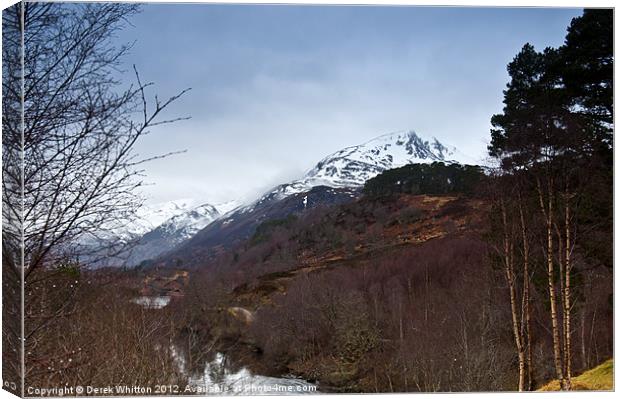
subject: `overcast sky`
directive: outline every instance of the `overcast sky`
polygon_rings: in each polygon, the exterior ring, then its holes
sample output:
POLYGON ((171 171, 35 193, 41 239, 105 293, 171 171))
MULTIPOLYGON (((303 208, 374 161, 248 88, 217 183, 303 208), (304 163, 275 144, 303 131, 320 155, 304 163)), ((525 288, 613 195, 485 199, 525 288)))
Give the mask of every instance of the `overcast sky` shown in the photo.
POLYGON ((381 7, 297 6, 249 6, 192 4, 148 5, 130 21, 134 25, 119 33, 119 40, 136 42, 125 61, 128 67, 136 63, 143 80, 154 81, 157 94, 163 98, 189 86, 193 89, 166 112, 168 117, 189 115, 192 119, 156 129, 138 145, 138 152, 145 157, 176 150, 188 152, 149 163, 146 168, 149 203, 190 197, 214 203, 242 197, 249 198, 275 185, 301 176, 323 157, 346 146, 359 144, 387 132, 413 129, 422 137, 435 137, 474 158, 483 157, 488 140, 491 114, 501 111, 502 92, 508 79, 506 65, 527 41, 539 48, 561 45, 570 19, 581 14, 581 9, 381 7))

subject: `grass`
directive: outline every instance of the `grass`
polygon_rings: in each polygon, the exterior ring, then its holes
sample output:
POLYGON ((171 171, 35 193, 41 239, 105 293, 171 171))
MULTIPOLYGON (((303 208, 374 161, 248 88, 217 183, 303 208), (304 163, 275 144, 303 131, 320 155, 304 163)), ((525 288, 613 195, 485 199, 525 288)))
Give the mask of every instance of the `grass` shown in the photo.
MULTIPOLYGON (((571 379, 573 390, 585 390, 610 391, 614 389, 613 372, 613 359, 609 359, 600 365, 587 371, 580 375, 571 379)), ((554 380, 539 389, 539 391, 556 391, 560 390, 560 386, 558 380, 554 380)))

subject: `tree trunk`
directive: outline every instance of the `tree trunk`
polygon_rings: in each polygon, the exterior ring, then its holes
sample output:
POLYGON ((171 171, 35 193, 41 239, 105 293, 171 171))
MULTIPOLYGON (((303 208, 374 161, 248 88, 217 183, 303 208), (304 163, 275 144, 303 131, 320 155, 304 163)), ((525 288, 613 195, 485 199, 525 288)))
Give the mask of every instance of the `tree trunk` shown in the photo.
POLYGON ((504 258, 506 278, 509 288, 513 333, 518 356, 518 373, 519 377, 518 384, 518 391, 523 392, 525 385, 525 355, 521 330, 519 326, 519 315, 517 305, 517 301, 514 270, 514 245, 510 237, 506 208, 503 200, 501 203, 502 219, 504 230, 504 258))
POLYGON ((523 307, 522 312, 525 324, 525 335, 527 346, 526 360, 527 372, 527 381, 526 390, 531 391, 533 388, 533 379, 532 342, 531 325, 530 286, 529 263, 529 245, 525 220, 522 204, 521 197, 519 194, 519 210, 521 225, 523 252, 523 307))
POLYGON ((565 236, 566 240, 565 247, 565 255, 564 259, 565 263, 564 272, 565 272, 564 293, 564 309, 563 313, 565 329, 564 330, 565 335, 564 340, 565 369, 566 389, 571 389, 571 383, 571 321, 570 317, 571 309, 570 289, 571 261, 571 246, 572 244, 570 228, 570 198, 567 187, 565 190, 565 236))
POLYGON ((557 378, 562 388, 565 389, 565 382, 562 364, 562 354, 561 349, 556 298, 553 253, 554 249, 553 240, 553 209, 552 180, 549 183, 547 204, 545 207, 545 202, 543 198, 542 190, 539 182, 538 190, 540 206, 546 222, 547 244, 546 255, 547 267, 548 287, 550 303, 550 309, 552 325, 552 331, 554 355, 554 364, 557 378))
POLYGON ((586 352, 585 335, 586 331, 585 324, 586 314, 585 309, 582 309, 580 313, 580 322, 581 332, 580 336, 581 340, 581 365, 582 369, 589 369, 588 365, 586 352))

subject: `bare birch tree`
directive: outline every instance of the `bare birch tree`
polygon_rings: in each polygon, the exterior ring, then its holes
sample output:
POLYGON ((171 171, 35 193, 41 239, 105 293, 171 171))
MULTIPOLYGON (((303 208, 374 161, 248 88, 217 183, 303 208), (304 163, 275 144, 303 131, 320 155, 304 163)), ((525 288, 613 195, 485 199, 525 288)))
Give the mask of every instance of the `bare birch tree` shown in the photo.
POLYGON ((514 183, 512 176, 496 176, 492 193, 494 208, 499 212, 498 235, 499 243, 493 245, 501 260, 501 265, 506 283, 507 283, 511 317, 511 326, 518 363, 518 391, 532 390, 532 377, 533 361, 531 353, 531 322, 529 298, 530 292, 529 249, 529 241, 523 209, 522 197, 519 185, 514 183), (516 256, 519 250, 522 256, 516 256))
MULTIPOLYGON (((154 126, 173 122, 161 118, 163 109, 186 92, 181 92, 163 101, 156 96, 150 102, 146 92, 151 84, 142 82, 134 67, 134 83, 123 89, 121 60, 130 47, 113 45, 112 37, 127 24, 127 18, 138 11, 137 5, 108 3, 90 4, 70 4, 21 2, 3 12, 3 93, 5 99, 3 113, 3 153, 8 161, 3 164, 3 268, 6 283, 12 287, 11 295, 18 295, 22 283, 26 298, 24 315, 32 314, 40 304, 37 292, 29 290, 45 282, 46 274, 71 266, 84 248, 79 243, 88 238, 97 240, 109 229, 131 218, 141 202, 136 190, 142 183, 141 159, 134 153, 135 144, 154 126)), ((5 331, 5 336, 23 336, 27 348, 35 345, 39 333, 60 314, 70 310, 70 296, 44 315, 27 319, 23 331, 5 331)), ((19 307, 5 307, 7 317, 19 318, 19 307)))

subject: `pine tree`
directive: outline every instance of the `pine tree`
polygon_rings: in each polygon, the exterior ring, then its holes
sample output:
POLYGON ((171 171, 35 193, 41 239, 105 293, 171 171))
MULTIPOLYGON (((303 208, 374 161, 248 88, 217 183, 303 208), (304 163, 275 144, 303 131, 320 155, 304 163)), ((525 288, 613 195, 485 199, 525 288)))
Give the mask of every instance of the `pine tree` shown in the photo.
POLYGON ((549 48, 540 53, 527 43, 507 67, 511 79, 504 93, 504 108, 502 113, 492 117, 491 143, 488 148, 490 155, 501 161, 502 173, 528 176, 519 197, 535 196, 538 200, 538 220, 543 225, 547 272, 555 371, 563 389, 571 389, 571 328, 573 253, 576 248, 577 231, 583 221, 593 217, 592 207, 583 207, 600 193, 605 200, 594 205, 602 214, 610 214, 611 160, 613 125, 613 48, 612 44, 613 18, 611 10, 586 10, 582 16, 574 19, 569 27, 564 45, 557 49, 549 48))

